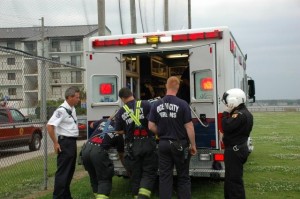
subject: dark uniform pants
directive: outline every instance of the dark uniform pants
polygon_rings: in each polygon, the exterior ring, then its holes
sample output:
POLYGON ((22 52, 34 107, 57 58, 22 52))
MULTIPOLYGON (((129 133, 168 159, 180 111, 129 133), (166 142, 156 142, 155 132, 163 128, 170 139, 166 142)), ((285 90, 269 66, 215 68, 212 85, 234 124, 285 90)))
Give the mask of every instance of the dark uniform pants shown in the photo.
POLYGON ((138 138, 134 139, 132 148, 133 156, 132 164, 133 166, 131 173, 132 173, 131 177, 132 183, 132 194, 134 195, 138 195, 139 189, 140 188, 144 188, 150 191, 153 189, 157 176, 158 163, 157 159, 156 144, 154 138, 149 137, 140 137, 142 138, 138 138))
POLYGON ((94 193, 101 194, 103 194, 107 196, 110 194, 112 187, 112 178, 114 174, 114 166, 112 162, 109 158, 108 152, 104 150, 99 146, 87 143, 85 147, 82 152, 82 156, 83 164, 90 177, 90 182, 94 193))
POLYGON ((57 170, 55 174, 55 182, 54 186, 53 199, 71 199, 70 187, 71 181, 72 180, 75 169, 77 153, 77 148, 76 139, 72 138, 66 138, 66 137, 63 139, 59 139, 58 141, 60 145, 62 151, 58 153, 57 160, 57 170))
MULTIPOLYGON (((175 165, 177 173, 177 195, 178 199, 191 199, 191 184, 189 174, 189 168, 190 156, 186 159, 183 151, 175 151, 168 140, 160 140, 159 143, 159 186, 160 192, 159 190, 159 195, 161 199, 171 199, 173 190, 173 170, 175 165)), ((188 145, 187 141, 183 139, 182 143, 183 147, 187 147, 188 145)))
POLYGON ((245 146, 236 151, 233 150, 232 147, 227 147, 226 146, 224 156, 225 154, 225 176, 224 191, 224 195, 225 199, 245 199, 245 193, 243 179, 243 165, 247 160, 249 154, 247 146, 245 146))

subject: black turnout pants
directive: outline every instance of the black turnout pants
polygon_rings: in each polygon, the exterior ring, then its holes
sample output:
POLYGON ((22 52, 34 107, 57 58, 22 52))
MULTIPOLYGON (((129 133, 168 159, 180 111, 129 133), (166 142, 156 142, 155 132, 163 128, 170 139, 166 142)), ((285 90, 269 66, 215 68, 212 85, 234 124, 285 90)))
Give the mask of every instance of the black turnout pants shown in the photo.
POLYGON ((85 147, 82 152, 82 158, 85 169, 88 173, 90 178, 90 182, 92 187, 93 193, 102 194, 106 195, 107 197, 110 193, 112 188, 112 178, 114 174, 114 166, 112 160, 109 159, 109 157, 108 153, 99 146, 87 143, 85 147))
POLYGON ((144 188, 150 191, 152 191, 153 188, 156 180, 157 174, 158 164, 157 159, 156 144, 154 138, 150 137, 143 137, 139 138, 135 138, 133 141, 133 148, 132 146, 133 156, 132 165, 133 165, 131 178, 132 182, 132 194, 134 195, 138 195, 139 189, 140 188, 144 188))
POLYGON ((236 151, 233 150, 232 147, 227 147, 226 146, 224 156, 225 154, 225 172, 224 193, 224 198, 227 199, 245 199, 245 192, 243 180, 243 165, 247 160, 249 154, 247 146, 245 146, 236 151))
MULTIPOLYGON (((173 170, 175 165, 177 173, 177 195, 178 199, 191 199, 191 184, 189 174, 189 169, 190 155, 186 160, 183 151, 175 151, 170 144, 169 140, 160 140, 159 143, 159 195, 161 199, 171 199, 173 190, 173 170)), ((183 139, 182 143, 183 147, 187 147, 188 145, 187 141, 183 139)))
POLYGON ((62 151, 58 153, 57 160, 57 170, 55 174, 55 182, 54 186, 53 199, 71 199, 70 187, 71 181, 72 180, 75 169, 77 153, 77 148, 76 139, 72 138, 66 138, 66 137, 63 139, 59 139, 58 141, 60 145, 62 151))

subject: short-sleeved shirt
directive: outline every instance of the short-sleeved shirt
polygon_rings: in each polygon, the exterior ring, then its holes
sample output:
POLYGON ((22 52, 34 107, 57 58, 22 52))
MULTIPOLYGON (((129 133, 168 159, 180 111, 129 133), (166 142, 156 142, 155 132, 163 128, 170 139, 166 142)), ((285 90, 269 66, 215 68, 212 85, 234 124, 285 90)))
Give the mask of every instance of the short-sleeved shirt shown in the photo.
POLYGON ((176 140, 178 135, 178 139, 187 139, 187 133, 186 129, 184 125, 192 120, 191 116, 191 112, 189 106, 187 102, 175 96, 171 95, 167 95, 161 100, 156 101, 152 106, 149 117, 149 121, 150 121, 156 124, 158 129, 158 135, 160 139, 169 139, 176 140), (164 101, 164 106, 163 104, 164 101))
POLYGON ((55 110, 51 118, 50 119, 49 118, 48 125, 52 125, 55 126, 55 131, 57 135, 62 135, 68 137, 78 137, 79 133, 77 122, 77 118, 75 108, 70 106, 65 100, 64 102, 60 107, 55 110), (72 112, 70 116, 69 113, 67 113, 66 109, 71 111, 72 112))
POLYGON ((117 151, 120 152, 124 152, 124 142, 123 135, 116 134, 114 131, 114 121, 110 121, 110 124, 106 127, 107 119, 103 119, 96 122, 94 122, 95 129, 88 142, 92 143, 97 144, 102 148, 106 150, 110 149, 112 147, 116 147, 117 151), (104 133, 105 127, 106 129, 106 131, 104 133))
MULTIPOLYGON (((131 139, 133 138, 133 132, 136 127, 134 122, 131 118, 129 114, 126 112, 124 108, 121 108, 118 112, 115 119, 115 130, 118 131, 122 131, 122 129, 125 133, 125 138, 130 140, 131 139)), ((151 108, 151 105, 149 101, 143 100, 141 101, 140 114, 140 119, 139 117, 142 127, 142 128, 147 130, 149 134, 151 133, 148 129, 148 120, 147 118, 151 108)), ((135 114, 136 104, 136 100, 131 100, 133 101, 130 101, 126 104, 133 113, 134 114, 135 114)))

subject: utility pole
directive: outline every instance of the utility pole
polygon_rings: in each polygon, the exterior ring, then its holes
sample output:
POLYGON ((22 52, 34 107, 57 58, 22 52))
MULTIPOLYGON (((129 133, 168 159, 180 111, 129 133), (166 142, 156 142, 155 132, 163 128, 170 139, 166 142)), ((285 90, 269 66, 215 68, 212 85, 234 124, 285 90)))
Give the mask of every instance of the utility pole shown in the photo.
POLYGON ((168 15, 169 17, 168 8, 168 0, 164 0, 164 30, 167 31, 169 30, 169 24, 168 15))
POLYGON ((188 0, 188 29, 191 29, 191 0, 188 0))
MULTIPOLYGON (((43 58, 41 66, 41 81, 40 79, 41 85, 41 113, 41 120, 44 122, 46 122, 47 118, 46 109, 47 108, 46 105, 46 76, 47 78, 46 71, 46 66, 45 61, 43 58)), ((44 32, 45 34, 44 25, 44 17, 42 17, 41 20, 41 28, 42 34, 41 34, 42 52, 42 57, 44 58, 45 56, 45 39, 44 32)))
POLYGON ((137 33, 136 18, 136 13, 135 0, 130 0, 130 5, 131 21, 131 33, 137 33))
POLYGON ((99 0, 97 1, 98 3, 98 35, 100 36, 104 36, 105 34, 105 0, 99 0))
POLYGON ((47 188, 48 175, 47 156, 47 132, 46 128, 47 112, 47 101, 46 93, 47 95, 46 83, 47 81, 46 76, 47 78, 46 71, 46 66, 44 56, 45 58, 45 48, 44 50, 45 44, 45 38, 44 21, 44 17, 42 17, 41 20, 41 27, 42 35, 41 33, 42 55, 43 59, 40 66, 40 73, 41 75, 39 81, 41 86, 40 89, 40 118, 44 125, 43 126, 43 131, 45 134, 43 135, 44 139, 44 180, 45 178, 44 186, 45 191, 47 188))

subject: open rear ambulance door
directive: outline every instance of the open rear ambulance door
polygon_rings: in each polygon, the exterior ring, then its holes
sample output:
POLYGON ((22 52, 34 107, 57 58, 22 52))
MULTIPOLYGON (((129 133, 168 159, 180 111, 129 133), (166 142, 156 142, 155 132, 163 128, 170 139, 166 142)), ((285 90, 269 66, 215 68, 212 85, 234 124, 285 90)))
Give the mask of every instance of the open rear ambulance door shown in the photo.
POLYGON ((101 119, 104 116, 110 116, 120 107, 121 103, 118 97, 118 91, 120 87, 122 80, 122 71, 121 69, 122 63, 120 62, 121 58, 121 54, 113 52, 109 53, 95 52, 97 53, 91 53, 87 55, 85 61, 86 61, 85 66, 89 67, 86 76, 88 84, 87 85, 87 111, 88 121, 101 119))
POLYGON ((217 107, 218 103, 217 99, 217 95, 216 63, 216 44, 210 44, 208 45, 200 46, 190 49, 190 55, 189 60, 191 76, 190 80, 191 90, 191 103, 190 105, 195 114, 191 115, 194 119, 196 114, 201 120, 204 124, 204 127, 200 122, 196 122, 195 127, 196 135, 197 147, 202 148, 219 148, 218 134, 217 130, 217 107))

